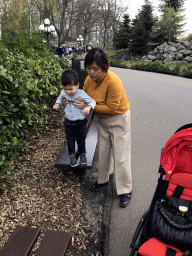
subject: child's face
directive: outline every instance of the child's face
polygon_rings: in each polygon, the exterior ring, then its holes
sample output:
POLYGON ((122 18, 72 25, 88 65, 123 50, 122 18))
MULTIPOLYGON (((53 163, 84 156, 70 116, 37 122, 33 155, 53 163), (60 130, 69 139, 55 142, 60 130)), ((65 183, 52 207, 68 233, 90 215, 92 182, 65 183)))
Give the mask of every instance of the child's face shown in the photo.
POLYGON ((66 85, 68 86, 62 87, 64 88, 64 92, 68 95, 70 96, 74 95, 77 91, 79 87, 79 82, 77 85, 71 84, 66 85))

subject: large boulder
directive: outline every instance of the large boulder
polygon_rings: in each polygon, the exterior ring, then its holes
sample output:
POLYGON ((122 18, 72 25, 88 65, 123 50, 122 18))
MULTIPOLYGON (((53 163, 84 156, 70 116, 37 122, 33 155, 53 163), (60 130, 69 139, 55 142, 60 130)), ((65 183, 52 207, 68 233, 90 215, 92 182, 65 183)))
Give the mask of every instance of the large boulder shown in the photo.
POLYGON ((152 55, 148 55, 148 60, 152 61, 156 60, 156 57, 152 55))
POLYGON ((186 48, 191 45, 191 42, 187 41, 184 41, 179 43, 184 46, 186 48))
POLYGON ((164 53, 168 53, 168 54, 172 52, 176 52, 177 51, 176 47, 174 47, 170 45, 166 45, 164 48, 164 53))
POLYGON ((164 61, 164 63, 173 62, 175 59, 175 54, 174 56, 171 52, 171 55, 170 53, 164 61))
POLYGON ((185 61, 189 63, 192 63, 192 57, 188 56, 184 58, 184 62, 185 61))
POLYGON ((189 43, 191 44, 187 46, 186 49, 188 50, 192 50, 192 42, 189 43))
POLYGON ((183 54, 184 57, 191 55, 192 52, 189 50, 185 50, 187 49, 180 51, 179 53, 183 54))
POLYGON ((163 57, 161 53, 157 53, 159 54, 156 54, 156 59, 159 60, 163 60, 163 57))
POLYGON ((177 61, 182 61, 184 59, 183 54, 179 53, 178 55, 177 53, 176 60, 177 61))
POLYGON ((168 54, 166 53, 162 55, 162 60, 166 59, 168 56, 168 54))
POLYGON ((179 43, 175 45, 175 46, 178 52, 179 51, 186 49, 185 46, 179 43))
POLYGON ((164 49, 166 45, 167 47, 167 43, 165 43, 161 45, 156 47, 152 53, 153 54, 160 54, 158 53, 163 54, 164 53, 164 49))

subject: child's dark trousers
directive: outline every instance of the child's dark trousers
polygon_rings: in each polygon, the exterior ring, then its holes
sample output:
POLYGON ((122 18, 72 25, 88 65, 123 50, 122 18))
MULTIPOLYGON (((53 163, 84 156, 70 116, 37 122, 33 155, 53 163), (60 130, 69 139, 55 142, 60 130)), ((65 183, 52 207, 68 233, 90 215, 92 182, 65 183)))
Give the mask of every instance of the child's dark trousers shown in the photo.
POLYGON ((66 138, 67 138, 67 142, 69 155, 71 155, 75 154, 75 141, 77 141, 78 148, 78 152, 79 154, 86 153, 85 144, 85 142, 87 130, 86 123, 87 125, 87 121, 86 117, 84 120, 79 120, 73 121, 69 120, 66 118, 64 122, 66 138))

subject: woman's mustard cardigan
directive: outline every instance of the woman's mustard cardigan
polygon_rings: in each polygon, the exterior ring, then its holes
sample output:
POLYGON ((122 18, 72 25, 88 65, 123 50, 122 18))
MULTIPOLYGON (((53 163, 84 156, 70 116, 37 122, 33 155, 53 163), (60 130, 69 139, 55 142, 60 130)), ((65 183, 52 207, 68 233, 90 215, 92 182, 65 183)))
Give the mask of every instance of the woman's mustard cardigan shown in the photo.
POLYGON ((120 79, 117 75, 112 72, 108 70, 102 77, 95 81, 90 78, 92 77, 88 76, 85 80, 83 90, 92 98, 96 101, 96 116, 100 118, 104 118, 106 117, 113 116, 125 113, 130 107, 130 103, 128 101, 125 90, 124 91, 123 85, 120 79))

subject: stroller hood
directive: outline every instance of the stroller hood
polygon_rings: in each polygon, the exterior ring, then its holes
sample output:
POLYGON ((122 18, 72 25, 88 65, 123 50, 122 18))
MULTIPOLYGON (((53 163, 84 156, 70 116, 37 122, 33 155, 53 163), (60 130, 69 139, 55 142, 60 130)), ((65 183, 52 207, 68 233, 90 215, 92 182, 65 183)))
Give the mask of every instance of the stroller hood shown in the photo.
POLYGON ((188 128, 175 133, 167 142, 163 150, 161 155, 160 162, 161 167, 165 170, 165 180, 170 180, 171 175, 182 172, 183 173, 192 173, 192 128, 188 128))

